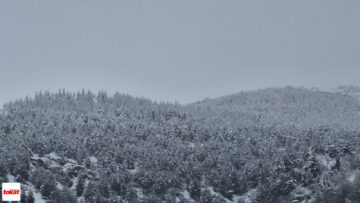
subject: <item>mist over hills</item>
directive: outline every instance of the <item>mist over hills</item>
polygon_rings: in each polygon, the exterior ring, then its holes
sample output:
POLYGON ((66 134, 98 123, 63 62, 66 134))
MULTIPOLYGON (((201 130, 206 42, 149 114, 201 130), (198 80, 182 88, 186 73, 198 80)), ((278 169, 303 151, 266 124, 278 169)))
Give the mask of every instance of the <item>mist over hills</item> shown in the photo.
POLYGON ((0 182, 17 181, 22 183, 23 191, 23 202, 197 202, 205 203, 224 202, 359 202, 360 168, 359 148, 360 144, 360 103, 357 96, 360 91, 354 87, 342 87, 330 92, 300 88, 286 87, 244 92, 212 99, 208 99, 186 105, 154 102, 145 98, 138 98, 117 93, 110 97, 104 92, 94 93, 83 91, 74 94, 62 90, 56 93, 39 93, 34 97, 7 103, 0 117, 0 182))

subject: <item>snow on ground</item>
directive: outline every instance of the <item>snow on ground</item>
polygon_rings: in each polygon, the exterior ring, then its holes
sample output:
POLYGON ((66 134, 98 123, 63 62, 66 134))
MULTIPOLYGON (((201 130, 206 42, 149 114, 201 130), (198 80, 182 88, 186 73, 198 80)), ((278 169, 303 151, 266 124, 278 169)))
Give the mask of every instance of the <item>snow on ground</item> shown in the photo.
POLYGON ((142 200, 144 198, 143 189, 138 187, 134 187, 135 190, 137 194, 137 197, 140 199, 138 200, 142 200))
POLYGON ((85 202, 85 200, 83 196, 77 198, 77 202, 85 202))
POLYGON ((181 193, 186 200, 190 202, 194 202, 194 201, 190 196, 190 192, 189 194, 188 190, 184 189, 181 193))
POLYGON ((206 184, 205 177, 202 177, 201 184, 201 189, 202 191, 207 190, 209 191, 212 196, 219 197, 223 198, 226 202, 233 202, 227 199, 228 198, 223 197, 223 195, 219 193, 214 191, 213 186, 207 186, 206 184))
POLYGON ((353 174, 348 177, 348 181, 352 183, 355 181, 356 175, 354 172, 353 174))
POLYGON ((128 169, 128 171, 129 173, 134 175, 135 173, 136 175, 136 171, 137 172, 139 168, 138 163, 134 163, 134 169, 128 169))
POLYGON ((360 171, 358 170, 354 171, 353 170, 349 176, 348 176, 347 180, 352 183, 355 181, 356 177, 358 177, 360 175, 360 171))
POLYGON ((244 200, 245 203, 251 203, 252 201, 253 198, 254 200, 257 190, 255 189, 250 189, 248 192, 242 195, 234 195, 233 198, 233 202, 235 202, 235 203, 239 201, 240 200, 244 200))
MULTIPOLYGON (((28 182, 24 183, 21 183, 21 184, 24 189, 25 187, 27 191, 32 191, 34 195, 35 203, 46 203, 46 200, 43 199, 40 193, 36 190, 34 185, 28 182)), ((10 174, 7 174, 8 183, 9 182, 17 182, 14 176, 10 174)))
POLYGON ((39 155, 34 153, 32 154, 32 158, 36 159, 40 159, 39 155))
POLYGON ((8 182, 16 182, 15 177, 12 175, 8 173, 7 176, 8 182))
POLYGON ((42 196, 39 191, 36 190, 35 186, 31 183, 28 182, 24 184, 24 188, 25 186, 28 192, 29 191, 30 192, 31 191, 33 192, 34 200, 35 198, 35 203, 46 203, 46 201, 42 196))
MULTIPOLYGON (((209 191, 211 195, 216 197, 220 197, 226 201, 227 203, 236 202, 238 201, 232 201, 226 198, 221 194, 215 191, 214 190, 212 186, 209 186, 204 188, 201 190, 205 190, 205 189, 209 191)), ((239 199, 241 199, 241 197, 239 196, 235 196, 235 195, 233 196, 239 199)))
POLYGON ((44 200, 39 192, 35 192, 34 190, 33 194, 34 194, 35 203, 46 203, 46 200, 44 200))
POLYGON ((54 160, 58 160, 62 158, 58 156, 55 152, 52 152, 48 154, 43 157, 49 157, 47 158, 54 160))
POLYGON ((96 166, 97 165, 98 159, 96 157, 92 156, 89 157, 92 165, 96 166))
POLYGON ((193 142, 188 142, 188 146, 191 148, 195 148, 195 143, 193 142))
POLYGON ((62 188, 63 190, 63 185, 57 181, 56 182, 56 188, 61 190, 62 188))
MULTIPOLYGON (((56 153, 52 152, 52 153, 41 156, 30 151, 32 155, 30 158, 31 162, 30 163, 30 168, 31 172, 34 172, 35 168, 39 167, 44 167, 52 169, 56 168, 64 171, 75 170, 81 170, 85 169, 89 174, 93 176, 98 176, 91 173, 91 171, 86 169, 83 165, 81 165, 76 161, 72 159, 64 158, 59 157, 56 153)), ((22 186, 27 193, 31 191, 33 192, 35 203, 45 203, 46 201, 41 194, 35 187, 31 182, 21 182, 22 186)), ((74 176, 71 180, 73 185, 69 188, 71 191, 76 191, 76 186, 78 182, 78 177, 74 176)), ((8 182, 17 182, 15 176, 9 173, 7 176, 8 182)), ((56 186, 58 189, 62 189, 65 187, 60 182, 56 181, 56 186)), ((136 190, 139 197, 144 196, 140 187, 136 190)), ((97 164, 98 160, 94 157, 90 157, 90 159, 93 164, 97 164)), ((89 181, 87 178, 84 185, 84 191, 87 188, 89 181)), ((135 169, 129 171, 135 174, 138 169, 137 163, 135 169)), ((83 198, 78 199, 79 202, 83 198)))
POLYGON ((78 183, 78 177, 74 177, 72 180, 72 184, 73 183, 71 187, 70 186, 70 190, 75 191, 77 183, 78 183))
POLYGON ((337 161, 333 159, 326 155, 316 155, 316 159, 324 166, 329 170, 331 170, 331 168, 335 166, 336 162, 337 161))
POLYGON ((296 202, 300 203, 311 202, 312 191, 305 187, 299 186, 301 185, 296 185, 294 191, 293 189, 292 194, 294 198, 292 202, 296 202))

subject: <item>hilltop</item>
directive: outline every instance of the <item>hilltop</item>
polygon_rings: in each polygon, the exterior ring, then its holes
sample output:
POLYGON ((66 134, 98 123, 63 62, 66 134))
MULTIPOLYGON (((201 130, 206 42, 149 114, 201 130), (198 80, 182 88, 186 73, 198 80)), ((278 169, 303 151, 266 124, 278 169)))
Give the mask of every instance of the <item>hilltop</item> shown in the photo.
POLYGON ((317 90, 311 90, 302 88, 285 87, 287 88, 272 88, 261 90, 245 92, 203 101, 197 102, 190 106, 206 114, 209 118, 213 113, 215 118, 218 114, 223 119, 241 126, 244 122, 246 125, 267 126, 296 126, 302 128, 307 128, 323 126, 328 126, 333 128, 337 127, 347 129, 358 129, 360 121, 360 103, 353 95, 346 93, 340 89, 335 92, 329 92, 317 90))

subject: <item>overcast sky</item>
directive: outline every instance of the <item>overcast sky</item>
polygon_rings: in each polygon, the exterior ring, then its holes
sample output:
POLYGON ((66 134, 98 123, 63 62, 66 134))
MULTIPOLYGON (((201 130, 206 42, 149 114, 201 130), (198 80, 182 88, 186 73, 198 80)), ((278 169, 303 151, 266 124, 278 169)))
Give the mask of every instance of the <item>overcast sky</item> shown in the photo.
POLYGON ((97 91, 101 89, 113 93, 117 91, 159 100, 186 102, 191 102, 207 97, 214 97, 247 90, 288 85, 325 88, 331 88, 342 84, 349 85, 360 85, 360 0, 307 0, 259 1, 255 0, 241 1, 199 1, 188 0, 182 1, 132 1, 108 0, 46 1, 0 0, 0 105, 7 101, 31 95, 40 90, 55 90, 62 88, 72 91, 79 90, 83 88, 97 91))

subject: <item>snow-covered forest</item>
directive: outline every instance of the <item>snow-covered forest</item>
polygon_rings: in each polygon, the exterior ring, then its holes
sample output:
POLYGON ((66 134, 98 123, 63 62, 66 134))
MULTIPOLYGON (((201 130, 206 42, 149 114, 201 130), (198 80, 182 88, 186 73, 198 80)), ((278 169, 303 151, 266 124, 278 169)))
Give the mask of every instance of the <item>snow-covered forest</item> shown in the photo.
POLYGON ((187 105, 155 102, 145 98, 139 98, 117 93, 111 96, 102 91, 96 94, 86 91, 72 93, 61 90, 56 93, 42 92, 33 97, 7 103, 0 114, 0 182, 16 181, 22 184, 22 202, 57 202, 61 203, 84 202, 88 203, 127 202, 157 203, 161 202, 240 203, 284 203, 295 202, 333 203, 360 202, 360 117, 359 88, 343 87, 333 91, 286 87, 287 88, 274 88, 240 93, 213 99, 207 99, 187 105))

